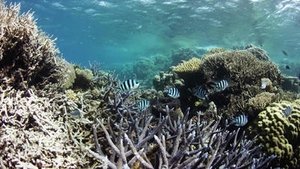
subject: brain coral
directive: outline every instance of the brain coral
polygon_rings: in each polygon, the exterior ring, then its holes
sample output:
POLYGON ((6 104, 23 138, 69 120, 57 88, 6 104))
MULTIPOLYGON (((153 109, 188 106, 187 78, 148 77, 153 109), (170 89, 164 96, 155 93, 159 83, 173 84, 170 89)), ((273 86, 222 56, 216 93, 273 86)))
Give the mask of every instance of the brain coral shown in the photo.
POLYGON ((278 103, 273 103, 260 113, 259 113, 257 121, 250 127, 250 133, 254 134, 254 135, 258 134, 258 143, 262 144, 265 151, 269 154, 275 154, 277 157, 277 163, 281 165, 281 167, 298 168, 300 167, 300 162, 298 159, 299 155, 295 152, 299 152, 299 148, 300 120, 300 100, 297 100, 293 102, 286 101, 282 101, 278 103), (285 116, 284 111, 289 105, 292 109, 291 115, 285 116))
POLYGON ((33 85, 42 87, 52 82, 58 82, 57 76, 61 75, 58 71, 62 65, 58 64, 64 62, 59 62, 58 51, 55 47, 54 41, 39 30, 31 13, 20 14, 20 5, 13 5, 5 6, 1 0, 0 3, 0 79, 6 79, 0 83, 5 83, 8 85, 12 85, 16 88, 22 87, 22 88, 33 85))

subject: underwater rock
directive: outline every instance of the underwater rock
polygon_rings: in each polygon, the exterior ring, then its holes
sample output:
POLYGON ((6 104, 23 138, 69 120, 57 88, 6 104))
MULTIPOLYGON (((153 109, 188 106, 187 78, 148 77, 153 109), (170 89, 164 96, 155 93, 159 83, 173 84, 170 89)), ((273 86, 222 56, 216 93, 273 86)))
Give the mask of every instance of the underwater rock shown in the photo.
POLYGON ((273 154, 277 156, 274 162, 274 166, 280 164, 280 167, 299 168, 300 162, 297 158, 300 156, 296 154, 296 150, 299 146, 300 126, 300 100, 296 100, 292 102, 286 101, 282 101, 278 103, 273 103, 258 115, 256 122, 251 125, 249 129, 251 134, 258 134, 258 139, 257 144, 261 144, 263 146, 263 150, 269 154, 273 154), (291 107, 292 111, 290 115, 286 116, 284 112, 287 107, 291 107))

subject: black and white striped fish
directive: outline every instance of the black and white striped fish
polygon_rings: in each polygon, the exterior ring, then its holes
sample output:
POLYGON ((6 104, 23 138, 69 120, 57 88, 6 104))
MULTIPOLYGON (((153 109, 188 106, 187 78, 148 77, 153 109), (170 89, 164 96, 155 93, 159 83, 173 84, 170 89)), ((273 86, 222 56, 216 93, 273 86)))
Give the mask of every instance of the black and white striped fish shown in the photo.
POLYGON ((137 107, 140 111, 144 111, 148 108, 150 107, 150 101, 145 99, 138 101, 136 105, 137 107))
POLYGON ((225 91, 224 90, 229 86, 229 84, 227 80, 221 80, 219 81, 214 83, 213 88, 215 92, 225 91))
POLYGON ((234 126, 240 127, 245 126, 248 122, 248 117, 244 114, 242 114, 237 116, 232 120, 231 124, 236 125, 234 126))
POLYGON ((166 91, 166 92, 169 97, 175 98, 175 99, 180 97, 180 93, 178 89, 174 87, 170 87, 172 88, 168 88, 166 91))
POLYGON ((292 112, 292 107, 290 106, 288 106, 282 111, 283 113, 286 117, 290 115, 292 112))
POLYGON ((198 87, 194 87, 192 90, 193 95, 199 98, 204 100, 208 98, 208 91, 202 86, 196 86, 198 87))
POLYGON ((140 84, 138 83, 136 79, 129 79, 120 84, 120 89, 123 91, 128 91, 133 90, 138 88, 140 84))

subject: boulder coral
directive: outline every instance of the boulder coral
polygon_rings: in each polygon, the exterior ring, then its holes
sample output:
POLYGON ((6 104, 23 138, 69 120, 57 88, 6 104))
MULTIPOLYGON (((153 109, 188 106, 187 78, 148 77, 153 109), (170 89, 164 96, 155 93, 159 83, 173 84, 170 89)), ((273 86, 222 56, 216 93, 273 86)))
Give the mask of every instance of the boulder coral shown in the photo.
POLYGON ((2 0, 0 2, 0 79, 2 79, 2 84, 11 85, 16 88, 20 87, 25 88, 29 86, 44 87, 50 83, 57 83, 62 75, 61 71, 60 71, 63 66, 63 62, 60 62, 61 58, 59 58, 59 52, 55 45, 54 41, 38 29, 38 28, 31 12, 20 14, 20 5, 11 5, 5 6, 2 0))
POLYGON ((300 126, 300 100, 295 100, 294 102, 284 101, 273 103, 269 106, 263 111, 259 113, 256 121, 250 126, 249 130, 251 134, 259 134, 257 143, 262 145, 264 150, 269 154, 273 154, 277 156, 276 162, 282 166, 280 167, 298 168, 300 167, 300 163, 297 152, 299 152, 300 126), (291 114, 285 114, 287 107, 291 107, 291 114))

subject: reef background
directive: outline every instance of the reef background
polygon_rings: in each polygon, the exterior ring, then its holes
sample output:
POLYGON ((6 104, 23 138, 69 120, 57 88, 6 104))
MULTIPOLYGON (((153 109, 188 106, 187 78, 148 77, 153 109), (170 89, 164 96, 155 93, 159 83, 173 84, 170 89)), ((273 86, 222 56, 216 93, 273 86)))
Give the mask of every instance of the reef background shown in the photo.
POLYGON ((153 78, 154 89, 139 89, 133 92, 124 93, 118 89, 119 80, 115 74, 103 71, 96 63, 89 69, 69 63, 62 58, 52 39, 39 29, 31 12, 21 14, 19 5, 5 5, 1 0, 0 9, 1 32, 0 37, 0 76, 1 80, 0 107, 1 112, 0 131, 0 168, 167 168, 214 168, 218 167, 263 168, 274 167, 299 168, 300 111, 299 102, 299 79, 282 75, 278 67, 271 61, 267 52, 257 46, 249 45, 235 49, 216 48, 199 55, 187 49, 172 53, 172 67, 166 72, 161 72, 153 78), (210 79, 221 79, 225 77, 230 79, 230 86, 223 92, 214 93, 206 100, 198 99, 191 94, 188 89, 198 85, 205 85, 210 79), (246 114, 249 118, 247 125, 240 128, 231 126, 226 122, 240 113, 246 114), (163 95, 163 89, 171 86, 179 88, 181 95, 179 99, 172 99, 163 95), (139 99, 147 99, 151 101, 151 105, 147 110, 142 112, 133 107, 139 99), (285 116, 286 107, 291 107, 291 112, 285 116), (266 82, 266 88, 261 88, 262 82, 266 82))
MULTIPOLYGON (((126 68, 135 67, 137 60, 141 60, 159 55, 164 56, 164 60, 168 60, 173 52, 181 48, 189 48, 196 51, 210 49, 215 47, 238 48, 251 43, 262 48, 267 51, 274 62, 281 65, 286 74, 295 76, 298 70, 300 49, 299 45, 300 38, 299 29, 299 0, 283 1, 233 0, 225 1, 196 1, 177 0, 173 1, 163 0, 125 0, 121 2, 110 0, 105 1, 93 0, 87 0, 67 2, 62 0, 48 1, 7 0, 7 3, 21 3, 23 12, 30 10, 34 11, 38 24, 43 30, 57 39, 56 43, 66 59, 73 63, 88 67, 90 62, 100 62, 105 69, 123 71, 120 67, 126 63, 126 68), (290 65, 291 70, 285 70, 286 63, 290 65), (287 51, 287 58, 281 51, 287 51)), ((160 67, 155 67, 155 71, 160 71, 160 67)), ((131 78, 132 74, 128 74, 125 78, 131 78)), ((169 66, 174 64, 169 60, 169 66)))

